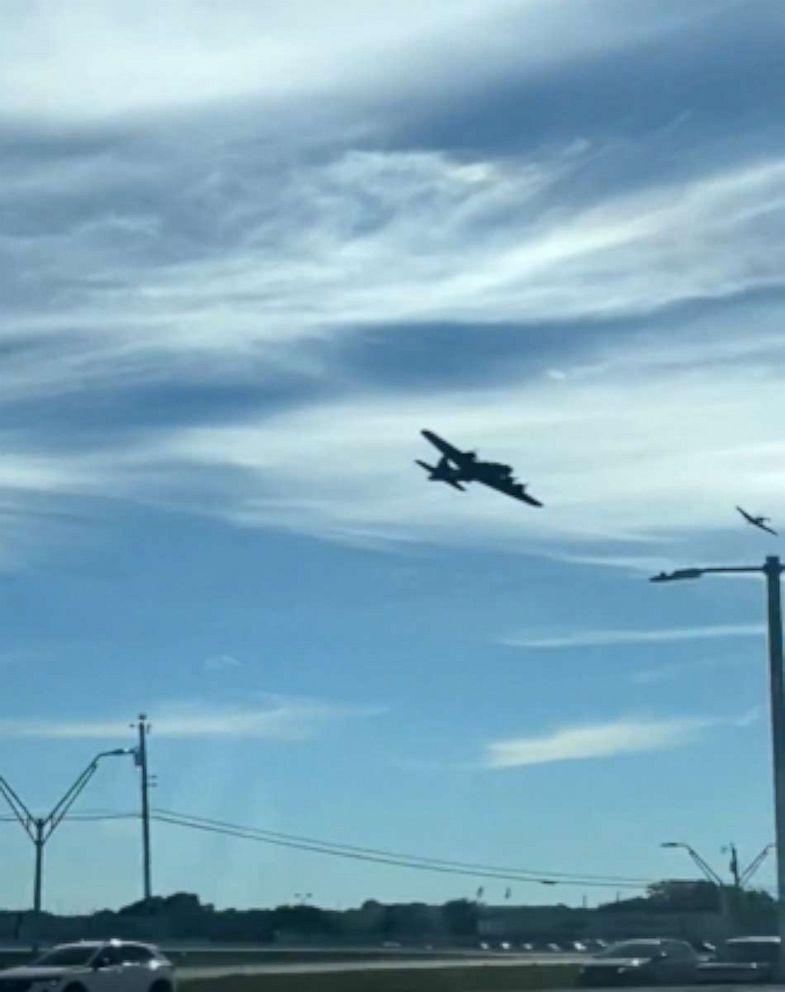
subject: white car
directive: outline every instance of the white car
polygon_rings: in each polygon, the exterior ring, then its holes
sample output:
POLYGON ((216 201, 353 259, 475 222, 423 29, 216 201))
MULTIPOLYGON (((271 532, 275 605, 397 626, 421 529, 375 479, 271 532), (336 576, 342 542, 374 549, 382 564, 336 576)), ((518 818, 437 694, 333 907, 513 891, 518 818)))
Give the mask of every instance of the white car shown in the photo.
POLYGON ((176 985, 173 966, 156 947, 140 943, 113 940, 97 942, 83 942, 56 946, 30 964, 0 971, 0 992, 119 992, 175 992, 176 985))

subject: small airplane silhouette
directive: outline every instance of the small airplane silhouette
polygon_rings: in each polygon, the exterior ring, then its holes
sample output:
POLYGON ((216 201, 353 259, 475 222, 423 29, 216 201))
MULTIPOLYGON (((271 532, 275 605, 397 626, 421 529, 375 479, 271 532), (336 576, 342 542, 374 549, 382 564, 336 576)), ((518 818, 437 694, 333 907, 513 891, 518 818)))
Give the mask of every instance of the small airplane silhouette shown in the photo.
POLYGON ((465 452, 456 448, 429 430, 422 430, 423 436, 441 452, 442 456, 435 466, 418 459, 415 463, 429 472, 430 481, 441 481, 461 491, 465 491, 465 483, 479 482, 515 499, 525 502, 532 506, 539 507, 544 505, 526 491, 526 485, 517 481, 514 477, 511 466, 500 463, 480 461, 474 451, 465 452))
POLYGON ((770 521, 770 518, 763 516, 754 516, 748 513, 742 508, 740 506, 736 506, 737 510, 748 523, 766 532, 775 536, 778 536, 778 532, 767 525, 770 521))

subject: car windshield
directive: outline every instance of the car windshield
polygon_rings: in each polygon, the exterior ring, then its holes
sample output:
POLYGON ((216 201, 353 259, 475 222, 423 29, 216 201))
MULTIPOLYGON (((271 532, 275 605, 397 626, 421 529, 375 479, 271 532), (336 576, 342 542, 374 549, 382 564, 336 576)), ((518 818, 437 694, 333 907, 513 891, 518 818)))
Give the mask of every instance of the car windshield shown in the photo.
POLYGON ((55 948, 43 955, 35 961, 35 966, 58 967, 74 967, 88 964, 96 952, 95 946, 75 946, 55 948))
POLYGON ((743 942, 726 944, 722 952, 722 959, 731 962, 742 962, 746 963, 757 962, 773 962, 778 954, 778 945, 774 942, 763 941, 757 942, 745 941, 743 942))
POLYGON ((641 958, 652 957, 660 951, 658 945, 639 942, 628 941, 615 944, 596 955, 599 958, 641 958))

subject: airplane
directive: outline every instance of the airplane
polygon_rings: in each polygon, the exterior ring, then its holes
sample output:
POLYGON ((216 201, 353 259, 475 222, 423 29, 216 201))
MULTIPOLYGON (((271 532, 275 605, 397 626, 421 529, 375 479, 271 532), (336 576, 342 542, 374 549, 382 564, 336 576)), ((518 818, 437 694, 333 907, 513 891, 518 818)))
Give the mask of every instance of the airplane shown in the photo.
POLYGON ((737 510, 748 523, 766 532, 775 536, 778 536, 778 532, 767 525, 770 521, 770 518, 763 516, 754 516, 748 513, 742 508, 740 506, 736 506, 737 510))
POLYGON ((434 466, 417 459, 416 463, 430 473, 428 478, 432 481, 442 481, 461 491, 465 491, 464 483, 479 482, 504 494, 536 507, 544 505, 526 491, 526 485, 517 481, 510 466, 502 463, 480 461, 474 451, 465 452, 456 448, 430 430, 422 430, 422 435, 442 453, 438 464, 434 466))

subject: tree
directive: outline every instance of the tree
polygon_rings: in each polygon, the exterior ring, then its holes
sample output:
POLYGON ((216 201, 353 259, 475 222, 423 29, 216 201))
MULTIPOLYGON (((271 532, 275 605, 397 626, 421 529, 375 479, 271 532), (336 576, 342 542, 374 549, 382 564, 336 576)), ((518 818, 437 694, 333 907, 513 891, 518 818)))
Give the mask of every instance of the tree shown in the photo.
POLYGON ((650 885, 645 896, 641 896, 606 904, 599 908, 607 911, 676 912, 718 912, 720 908, 719 891, 715 884, 706 880, 664 880, 650 885))
POLYGON ((479 911, 477 903, 464 899, 460 899, 447 902, 442 906, 441 911, 445 928, 450 935, 457 937, 476 936, 478 927, 479 911))

